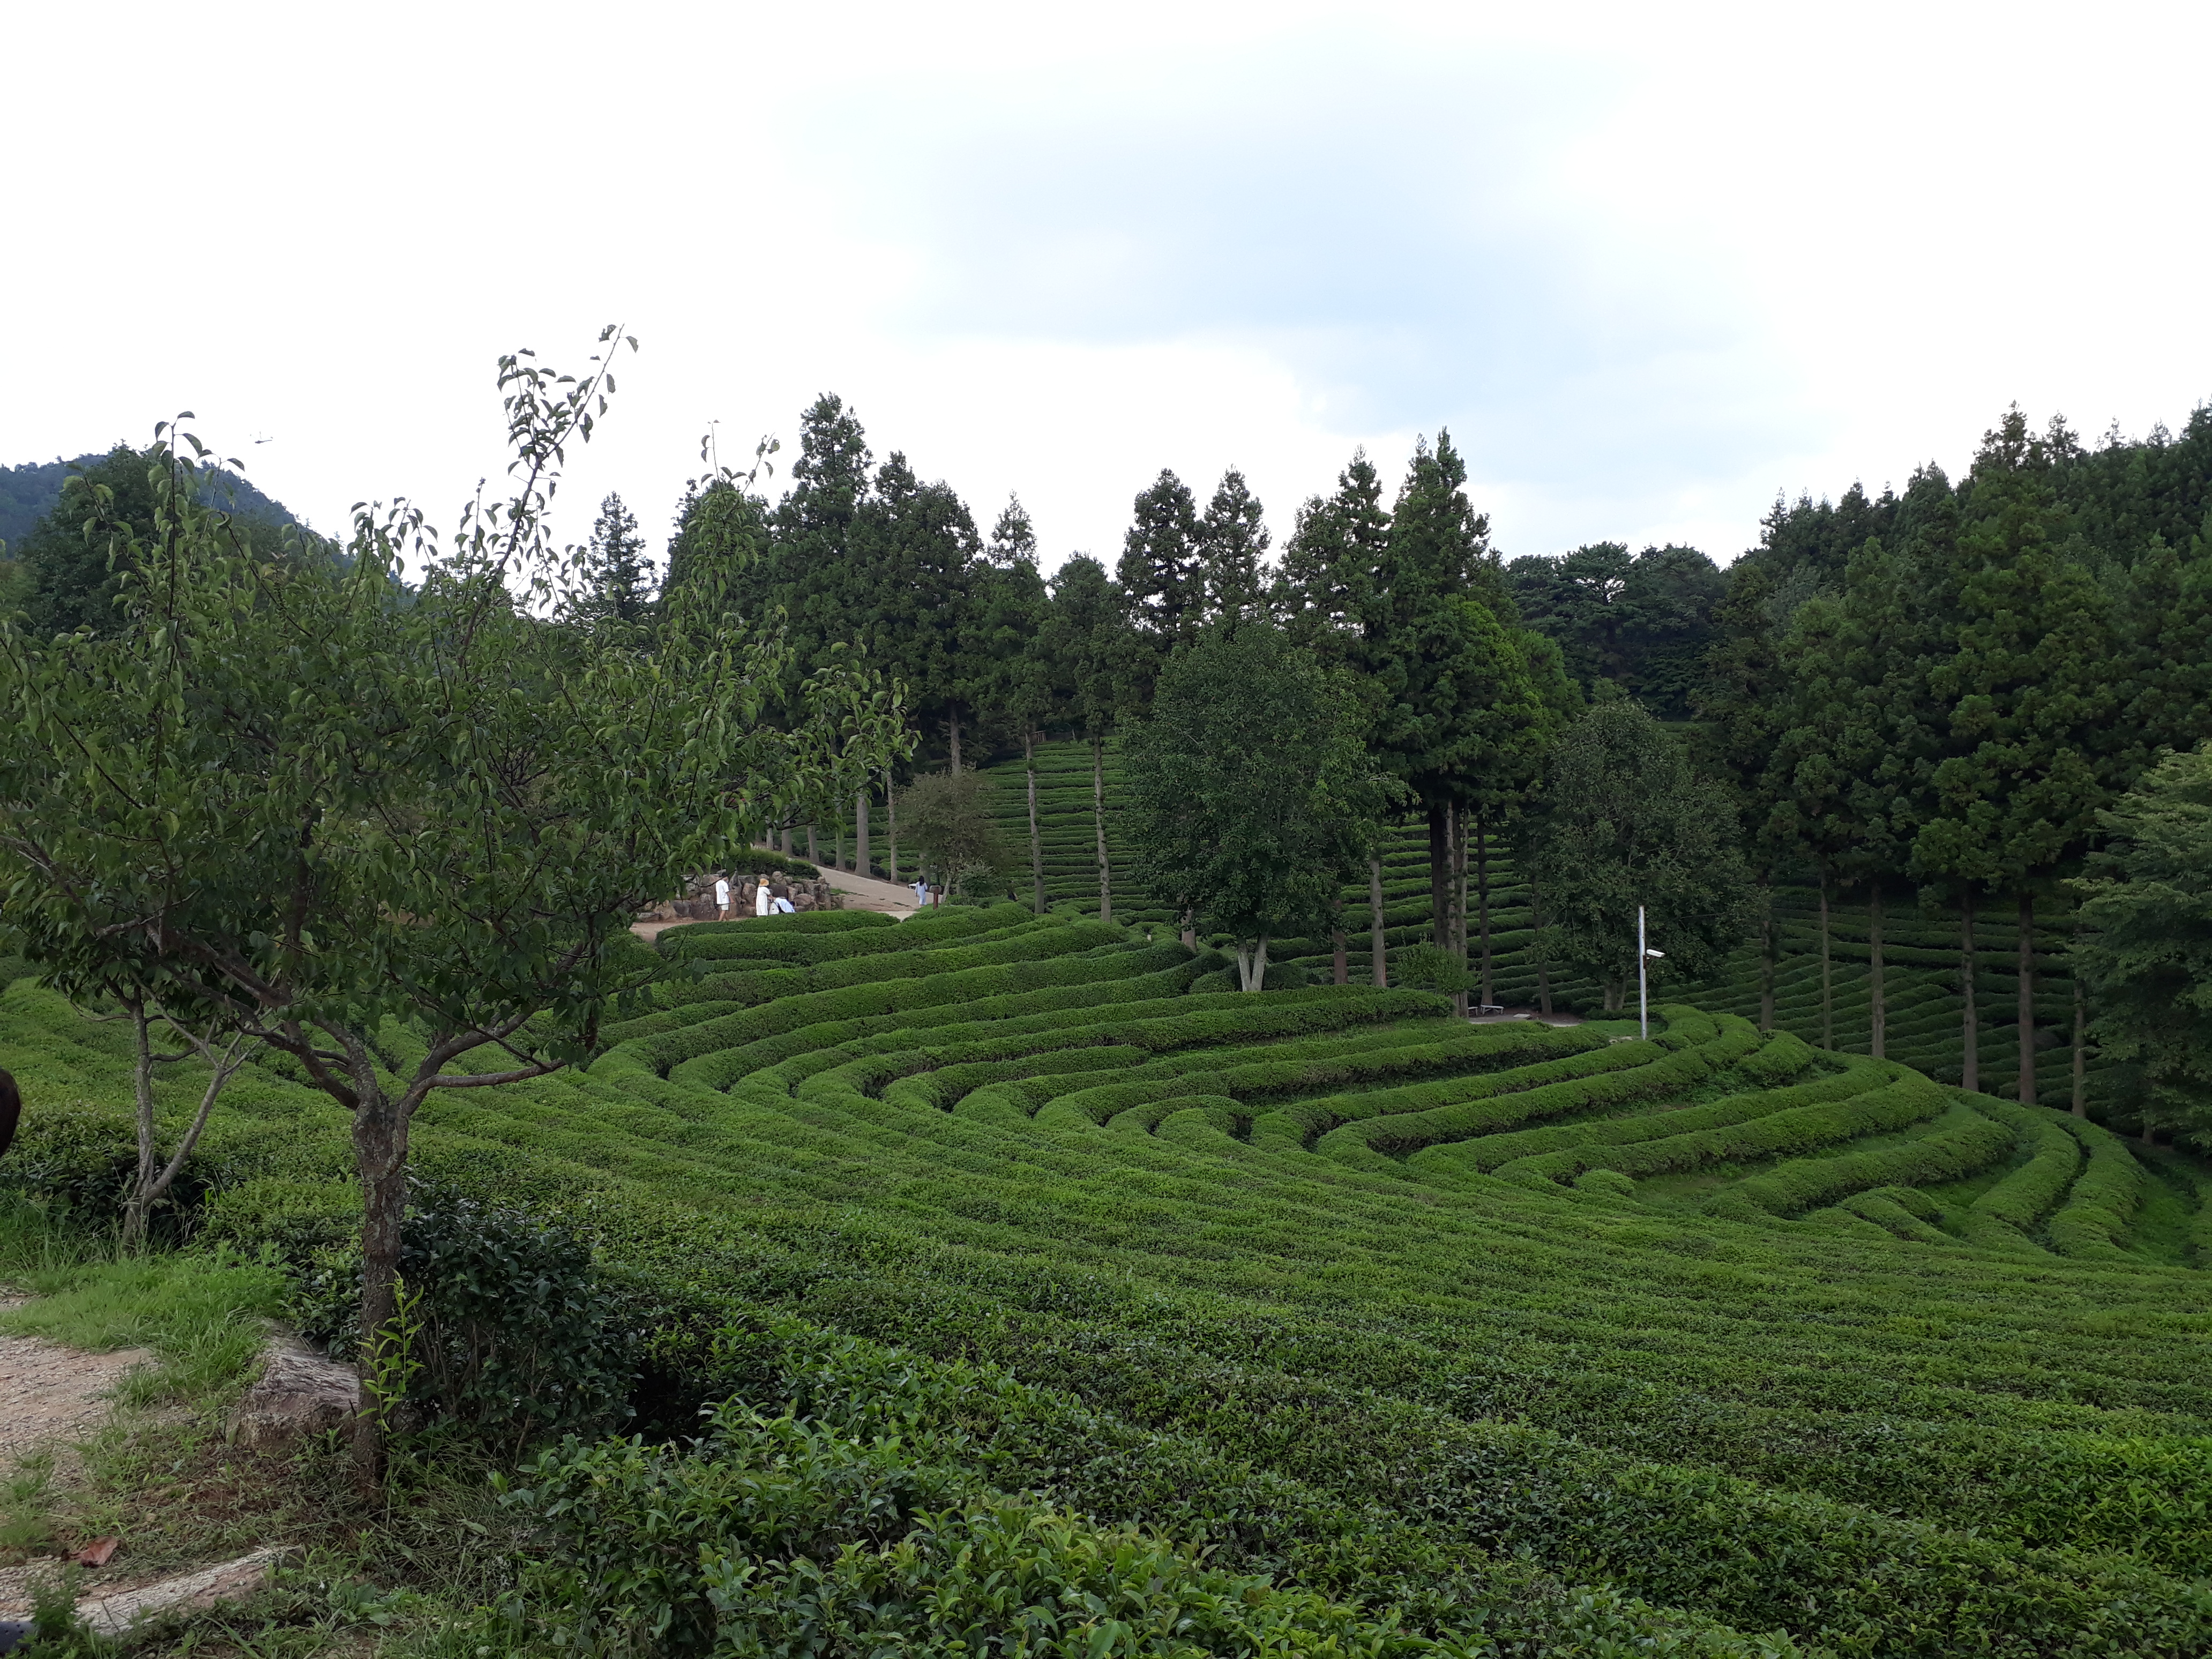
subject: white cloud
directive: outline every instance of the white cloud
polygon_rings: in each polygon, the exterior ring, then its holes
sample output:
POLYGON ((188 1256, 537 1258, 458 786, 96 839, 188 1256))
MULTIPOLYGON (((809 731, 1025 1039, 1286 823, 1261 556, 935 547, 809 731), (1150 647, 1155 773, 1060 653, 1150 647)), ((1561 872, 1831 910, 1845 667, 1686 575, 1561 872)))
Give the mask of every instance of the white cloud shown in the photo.
POLYGON ((1773 491, 1898 480, 1931 456, 1954 468, 2007 402, 2137 431, 2212 392, 2212 329, 2190 279, 2206 253, 2197 91, 2207 27, 2197 9, 1326 7, 605 9, 444 7, 110 9, 94 40, 72 12, 11 15, 4 40, 19 73, 0 130, 18 186, 18 239, 0 286, 22 330, 0 417, 0 460, 101 446, 185 407, 270 490, 330 529, 359 495, 416 495, 441 523, 501 453, 491 360, 520 343, 578 362, 599 323, 620 319, 643 338, 611 421, 572 471, 568 524, 616 487, 650 526, 663 521, 711 419, 736 448, 832 389, 859 408, 875 445, 957 485, 986 523, 1010 489, 1031 505, 1049 552, 1115 550, 1132 494, 1166 464, 1201 488, 1235 461, 1267 501, 1277 536, 1360 441, 1395 471, 1416 432, 1453 428, 1508 551, 1548 550, 1599 538, 1692 541, 1725 558, 1749 542, 1773 491))

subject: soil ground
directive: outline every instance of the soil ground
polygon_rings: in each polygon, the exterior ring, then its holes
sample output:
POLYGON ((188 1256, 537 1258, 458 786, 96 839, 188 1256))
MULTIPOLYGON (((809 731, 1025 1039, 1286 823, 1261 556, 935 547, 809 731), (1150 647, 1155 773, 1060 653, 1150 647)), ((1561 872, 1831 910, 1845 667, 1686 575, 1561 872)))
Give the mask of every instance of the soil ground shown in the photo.
MULTIPOLYGON (((45 1451, 52 1456, 48 1484, 65 1487, 82 1478, 78 1446, 106 1425, 112 1409, 109 1396, 125 1373, 155 1357, 143 1348, 90 1353, 30 1338, 0 1335, 0 1479, 16 1473, 26 1461, 45 1451)), ((58 1571, 58 1563, 50 1557, 0 1568, 0 1618, 25 1618, 30 1613, 35 1583, 58 1571)), ((127 1564, 118 1562, 108 1570, 88 1572, 82 1580, 85 1590, 118 1591, 135 1588, 162 1574, 131 1576, 127 1564)), ((0 1310, 20 1305, 24 1298, 0 1296, 0 1310)))
MULTIPOLYGON (((88 1353, 31 1338, 0 1335, 0 1475, 12 1472, 26 1456, 51 1446, 57 1455, 56 1480, 67 1480, 61 1462, 75 1442, 85 1438, 106 1422, 110 1409, 107 1397, 125 1372, 155 1358, 144 1349, 126 1349, 106 1353, 88 1353)), ((21 1306, 23 1298, 0 1296, 0 1310, 21 1306)))

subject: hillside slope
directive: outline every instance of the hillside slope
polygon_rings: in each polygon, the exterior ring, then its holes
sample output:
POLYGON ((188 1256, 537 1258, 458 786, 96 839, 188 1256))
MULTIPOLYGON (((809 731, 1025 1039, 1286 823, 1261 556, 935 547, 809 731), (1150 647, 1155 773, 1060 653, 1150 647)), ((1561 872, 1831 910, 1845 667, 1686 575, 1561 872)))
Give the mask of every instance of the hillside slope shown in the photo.
MULTIPOLYGON (((1884 926, 1887 1054, 1947 1083, 1961 1081, 1963 1040, 1956 914, 1923 914, 1909 896, 1891 896, 1884 926)), ((1098 873, 1091 759, 1086 744, 1052 742, 1038 750, 1040 837, 1048 902, 1097 914, 1098 873)), ((2014 1096, 2018 1075, 2017 923, 2012 909, 1983 906, 1976 923, 1981 1088, 1995 1096, 2014 1096)), ((1817 891, 1787 882, 1776 888, 1777 1027, 1816 1044, 1822 1037, 1817 891)), ((2039 1099, 2063 1106, 2071 1100, 2073 988, 2063 950, 2071 914, 2045 912, 2039 920, 2035 960, 2039 1099)), ((1528 894, 1500 836, 1491 837, 1488 885, 1495 1000, 1532 1006, 1538 993, 1528 894)), ((1869 917, 1863 902, 1833 900, 1830 917, 1830 1026, 1836 1048, 1864 1052, 1869 1034, 1869 917)), ((1427 940, 1431 934, 1425 828, 1414 823, 1394 827, 1386 843, 1384 899, 1388 949, 1427 940)), ((1125 799, 1117 750, 1109 743, 1104 772, 1108 848, 1115 921, 1151 926, 1164 938, 1175 920, 1146 886, 1122 827, 1125 799)), ((1760 1001, 1758 951, 1749 943, 1732 953, 1711 981, 1686 983, 1659 975, 1654 991, 1755 1019, 1760 1001)), ((993 786, 998 822, 1018 867, 1008 896, 1028 897, 1029 838, 1024 769, 1018 758, 983 769, 993 786)), ((1343 892, 1350 977, 1369 979, 1369 893, 1362 883, 1343 892)), ((1298 964, 1325 977, 1330 967, 1328 939, 1277 941, 1270 960, 1298 964)), ((1551 988, 1558 1007, 1590 1012, 1599 1002, 1597 985, 1555 973, 1551 988)), ((1471 874, 1470 957, 1480 931, 1471 874)), ((2100 1062, 2089 1060, 2092 1105, 2102 1105, 2094 1082, 2100 1062)), ((880 823, 872 850, 878 869, 885 854, 880 823)))
MULTIPOLYGON (((73 469, 88 465, 102 459, 102 453, 91 453, 70 459, 0 467, 0 539, 11 550, 58 503, 64 483, 73 469)), ((288 509, 236 473, 219 469, 210 474, 210 497, 243 513, 288 524, 297 521, 288 509)))
MULTIPOLYGON (((673 928, 662 951, 684 969, 587 1073, 448 1097, 424 1114, 417 1148, 425 1166, 577 1220, 679 1310, 662 1350, 664 1396, 741 1396, 897 1435, 981 1491, 1030 1491, 1107 1522, 1159 1527, 1226 1567, 1302 1584, 1465 1652, 1620 1650, 2198 1654, 2212 1645, 2212 1388, 2200 1361, 2212 1314, 2199 1210, 2173 1228, 2146 1208, 2147 1171, 2103 1131, 1674 1003, 1648 1042, 1620 1024, 1466 1025, 1425 994, 1354 986, 1230 994, 1224 963, 1094 921, 1006 905, 907 921, 842 913, 673 928)), ((306 1219, 347 1212, 343 1127, 319 1097, 268 1070, 237 1099, 204 1161, 216 1234, 281 1246, 306 1219)), ((0 996, 0 1028, 48 1146, 124 1130, 121 1042, 22 982, 0 996)))

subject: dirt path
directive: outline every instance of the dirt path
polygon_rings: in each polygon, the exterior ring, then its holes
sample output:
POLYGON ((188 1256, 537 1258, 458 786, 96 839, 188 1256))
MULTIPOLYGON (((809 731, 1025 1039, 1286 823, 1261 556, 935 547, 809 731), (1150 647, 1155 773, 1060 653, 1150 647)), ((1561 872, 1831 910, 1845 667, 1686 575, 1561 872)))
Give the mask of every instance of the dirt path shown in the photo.
MULTIPOLYGON (((53 1461, 47 1484, 64 1488, 82 1478, 76 1446, 94 1434, 107 1420, 112 1407, 109 1396, 125 1372, 155 1357, 143 1348, 93 1354, 33 1338, 0 1334, 0 1480, 15 1472, 27 1458, 40 1451, 51 1451, 53 1461)), ((0 1619, 27 1618, 38 1583, 58 1570, 52 1559, 41 1558, 0 1569, 0 1619)), ((120 1568, 93 1576, 88 1583, 131 1582, 120 1568)), ((26 1298, 0 1294, 0 1310, 21 1306, 26 1298)))
MULTIPOLYGON (((71 1443, 87 1437, 105 1421, 110 1407, 107 1397, 125 1371, 154 1358, 147 1350, 133 1348, 106 1353, 88 1353, 31 1338, 0 1334, 0 1474, 15 1468, 27 1455, 52 1444, 60 1462, 71 1443)), ((0 1297, 0 1310, 22 1305, 23 1298, 0 1297)))
POLYGON ((908 885, 827 868, 823 872, 831 889, 847 896, 847 908, 875 910, 902 918, 915 914, 916 908, 913 890, 908 885))

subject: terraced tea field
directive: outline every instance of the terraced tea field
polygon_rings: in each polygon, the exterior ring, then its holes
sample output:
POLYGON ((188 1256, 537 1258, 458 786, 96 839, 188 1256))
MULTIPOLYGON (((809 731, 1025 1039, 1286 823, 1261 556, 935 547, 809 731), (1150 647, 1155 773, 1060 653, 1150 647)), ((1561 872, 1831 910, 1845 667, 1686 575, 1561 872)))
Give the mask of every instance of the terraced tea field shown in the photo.
MULTIPOLYGON (((1962 1006, 1957 913, 1922 913, 1911 895, 1891 894, 1884 924, 1887 1055, 1948 1083, 1962 1080, 1962 1006)), ((1053 742, 1037 750, 1040 841, 1048 903, 1098 914, 1098 880, 1091 761, 1086 744, 1053 742)), ((2017 1093, 2017 920, 2009 902, 1981 905, 1975 923, 1981 1088, 1996 1095, 2017 1093)), ((1818 892, 1787 882, 1776 889, 1776 1027, 1817 1044, 1822 1035, 1818 892)), ((2063 1106, 2071 1101, 2072 980, 2064 951, 2071 911, 2044 900, 2034 952, 2039 1100, 2063 1106)), ((1528 891, 1500 837, 1492 837, 1488 869, 1494 998, 1507 1004, 1534 1005, 1538 989, 1528 891)), ((1830 1030, 1837 1048, 1866 1051, 1870 1031, 1869 918, 1862 898, 1836 896, 1829 921, 1830 1030)), ((1389 833, 1384 872, 1386 950, 1429 939, 1431 932, 1425 830, 1417 823, 1389 833)), ((1115 921, 1170 930, 1175 918, 1145 887, 1133 853, 1117 830, 1123 797, 1118 754, 1109 742, 1103 771, 1115 921)), ((1665 987, 1668 993, 1705 1008, 1757 1018, 1760 1000, 1758 950, 1747 943, 1711 981, 1665 987)), ((1012 896, 1029 897, 1026 777, 1018 759, 988 768, 1000 828, 1022 870, 1009 884, 1012 896)), ((1370 979, 1370 893, 1362 884, 1343 892, 1350 977, 1370 979)), ((1270 961, 1298 964, 1326 978, 1331 963, 1328 939, 1284 939, 1271 946, 1270 961)), ((1596 984, 1554 973, 1551 989, 1559 1007, 1595 1007, 1601 995, 1596 984)), ((2094 1055, 2088 1063, 2092 1101, 2100 1103, 2094 1055)), ((1471 957, 1478 925, 1470 920, 1471 957)))
MULTIPOLYGON (((2174 1160, 2154 1172, 2094 1123, 1951 1088, 1896 1062, 1820 1050, 1724 1010, 1668 1002, 1648 1042, 1623 1023, 1467 1024, 1437 997, 1354 983, 1233 994, 1224 962, 1134 929, 1013 904, 890 921, 847 912, 680 927, 662 937, 672 974, 588 1071, 441 1100, 417 1132, 424 1165, 576 1219, 660 1298, 655 1364, 673 1416, 728 1393, 897 1443, 961 1490, 1030 1492, 1106 1523, 1152 1526, 1223 1567, 1314 1589, 1398 1634, 1334 1651, 2199 1655, 2212 1649, 2212 1282, 2197 1167, 2174 1160)), ((344 1213, 346 1144, 334 1110, 270 1069, 242 1092, 205 1161, 214 1233, 289 1246, 344 1213)), ((54 1146, 120 1126, 127 1074, 119 1040, 25 982, 0 995, 0 1037, 54 1146)))

